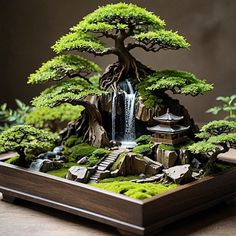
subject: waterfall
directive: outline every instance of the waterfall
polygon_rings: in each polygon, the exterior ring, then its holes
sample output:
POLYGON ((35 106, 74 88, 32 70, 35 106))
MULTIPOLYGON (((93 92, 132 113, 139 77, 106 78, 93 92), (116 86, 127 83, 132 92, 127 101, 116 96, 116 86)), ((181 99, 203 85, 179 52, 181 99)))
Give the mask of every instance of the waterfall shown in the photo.
POLYGON ((136 140, 135 139, 135 99, 136 95, 134 91, 130 82, 131 81, 126 80, 127 85, 128 87, 128 91, 124 91, 125 95, 125 126, 124 141, 128 141, 128 142, 136 140))
POLYGON ((114 140, 115 142, 116 134, 115 136, 116 128, 116 97, 117 95, 115 91, 112 96, 112 140, 114 140))
POLYGON ((43 165, 43 163, 47 160, 45 159, 37 159, 31 163, 29 169, 35 171, 40 171, 40 170, 43 165))

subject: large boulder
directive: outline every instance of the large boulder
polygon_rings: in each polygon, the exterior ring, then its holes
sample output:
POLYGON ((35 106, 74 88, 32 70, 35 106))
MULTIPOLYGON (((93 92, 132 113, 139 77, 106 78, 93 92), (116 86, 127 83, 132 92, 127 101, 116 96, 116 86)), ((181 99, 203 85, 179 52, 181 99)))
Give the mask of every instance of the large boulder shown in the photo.
POLYGON ((192 173, 191 166, 188 164, 184 165, 180 165, 172 167, 168 169, 163 170, 164 173, 166 177, 167 178, 171 179, 174 183, 179 184, 188 182, 192 177, 192 173))
POLYGON ((83 183, 87 183, 89 179, 90 175, 89 170, 87 168, 83 167, 76 166, 72 166, 68 171, 67 176, 66 174, 66 179, 67 179, 83 183))
POLYGON ((137 154, 130 152, 128 153, 127 153, 118 166, 118 175, 124 176, 131 175, 138 175, 144 173, 142 174, 149 175, 154 175, 160 173, 163 168, 161 164, 150 159, 146 157, 141 157, 137 156, 137 154))
POLYGON ((177 155, 176 151, 170 151, 162 149, 157 148, 156 155, 156 161, 160 163, 165 167, 163 168, 168 168, 173 167, 176 163, 178 159, 178 153, 177 155))

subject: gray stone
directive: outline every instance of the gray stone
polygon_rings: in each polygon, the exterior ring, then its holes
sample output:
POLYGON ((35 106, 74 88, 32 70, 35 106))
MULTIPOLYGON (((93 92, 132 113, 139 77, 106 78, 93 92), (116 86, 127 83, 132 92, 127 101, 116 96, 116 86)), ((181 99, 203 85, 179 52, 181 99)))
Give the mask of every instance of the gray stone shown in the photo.
POLYGON ((192 167, 199 169, 202 165, 202 164, 198 159, 194 158, 191 163, 192 167))
POLYGON ((109 178, 111 174, 112 173, 108 170, 104 170, 106 171, 101 172, 99 176, 100 181, 101 180, 107 178, 109 178))
POLYGON ((179 152, 179 161, 181 165, 190 164, 190 153, 189 151, 184 149, 180 149, 179 152))
POLYGON ((68 160, 66 156, 64 156, 56 155, 56 158, 54 160, 58 161, 67 162, 67 160, 68 160))
POLYGON ((83 167, 76 166, 72 166, 68 171, 67 176, 66 174, 66 179, 72 180, 83 183, 87 183, 87 182, 89 178, 89 172, 87 168, 83 167))
POLYGON ((86 156, 84 157, 82 157, 79 161, 78 159, 77 163, 82 165, 87 163, 88 161, 88 157, 86 156))
POLYGON ((112 178, 117 177, 119 173, 119 169, 117 169, 111 172, 111 176, 112 178))
POLYGON ((164 167, 165 168, 169 168, 174 166, 178 158, 178 156, 176 152, 174 151, 170 151, 157 148, 156 159, 156 161, 161 163, 164 167))
POLYGON ((58 155, 62 154, 62 153, 64 149, 64 147, 62 146, 58 146, 54 148, 53 151, 56 155, 58 155))
POLYGON ((52 159, 56 158, 56 153, 52 152, 47 152, 45 153, 40 153, 42 154, 38 155, 38 159, 52 159))
POLYGON ((192 175, 192 173, 191 166, 188 164, 184 165, 180 165, 172 167, 168 169, 163 170, 163 173, 164 171, 166 177, 170 178, 173 182, 178 184, 187 182, 187 181, 191 179, 192 175))
POLYGON ((139 176, 139 179, 145 179, 146 177, 147 176, 143 173, 142 172, 139 176))

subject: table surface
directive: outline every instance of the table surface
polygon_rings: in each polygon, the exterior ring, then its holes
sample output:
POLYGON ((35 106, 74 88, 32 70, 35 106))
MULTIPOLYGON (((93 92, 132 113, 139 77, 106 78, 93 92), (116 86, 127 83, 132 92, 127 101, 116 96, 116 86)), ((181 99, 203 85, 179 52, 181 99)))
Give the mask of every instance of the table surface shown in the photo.
MULTIPOLYGON (((9 236, 43 236, 41 235, 50 236, 107 236, 112 235, 114 236, 119 235, 115 229, 109 226, 57 210, 46 207, 22 200, 18 200, 13 204, 7 203, 3 201, 0 201, 0 235, 9 236)), ((189 235, 194 236, 236 236, 236 200, 229 205, 225 204, 221 204, 209 209, 166 226, 158 235, 163 236, 185 236, 189 235)), ((235 162, 236 150, 233 150, 233 153, 230 153, 230 157, 231 161, 235 162)), ((229 155, 222 158, 228 158, 229 155)), ((2 197, 0 193, 0 199, 2 197)))

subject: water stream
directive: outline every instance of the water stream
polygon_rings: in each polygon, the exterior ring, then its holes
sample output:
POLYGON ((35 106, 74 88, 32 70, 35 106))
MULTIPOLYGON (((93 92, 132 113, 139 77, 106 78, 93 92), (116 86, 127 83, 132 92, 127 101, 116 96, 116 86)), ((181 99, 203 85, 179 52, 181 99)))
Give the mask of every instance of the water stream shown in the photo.
MULTIPOLYGON (((131 82, 127 79, 126 80, 121 82, 119 86, 120 90, 124 93, 124 135, 121 142, 122 143, 122 147, 130 148, 136 145, 135 140, 136 136, 135 129, 135 104, 136 94, 132 86, 131 82)), ((112 101, 112 140, 115 140, 116 138, 115 134, 116 130, 116 110, 117 112, 116 106, 116 102, 117 94, 113 92, 112 101)))

